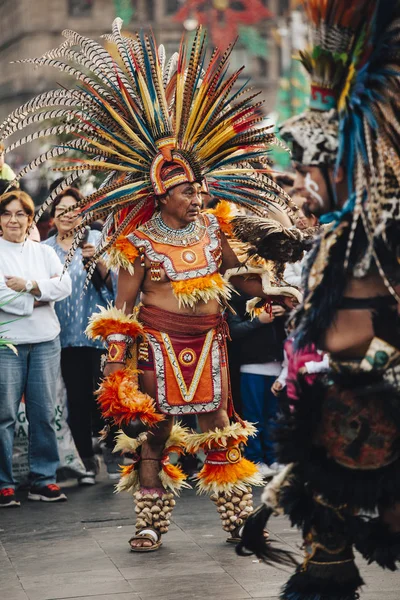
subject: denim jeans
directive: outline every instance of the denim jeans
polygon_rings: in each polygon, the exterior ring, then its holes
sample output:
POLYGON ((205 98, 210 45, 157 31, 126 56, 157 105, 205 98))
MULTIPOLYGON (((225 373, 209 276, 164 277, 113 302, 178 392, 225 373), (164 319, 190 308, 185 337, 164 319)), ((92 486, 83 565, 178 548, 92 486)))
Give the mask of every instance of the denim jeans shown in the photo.
POLYGON ((0 488, 15 487, 12 471, 12 459, 14 436, 14 429, 21 397, 25 394, 26 413, 29 424, 29 452, 30 484, 42 486, 55 483, 59 459, 55 426, 55 402, 56 384, 60 367, 60 343, 58 337, 51 341, 34 344, 22 344, 17 347, 18 353, 17 357, 8 347, 0 349, 0 488))
POLYGON ((276 376, 267 376, 255 374, 241 373, 241 382, 242 410, 244 419, 256 425, 258 432, 256 437, 249 437, 245 450, 245 457, 255 462, 263 462, 269 465, 276 461, 274 450, 274 442, 272 438, 272 433, 274 428, 278 410, 278 400, 273 394, 271 390, 272 385, 276 379, 276 376))

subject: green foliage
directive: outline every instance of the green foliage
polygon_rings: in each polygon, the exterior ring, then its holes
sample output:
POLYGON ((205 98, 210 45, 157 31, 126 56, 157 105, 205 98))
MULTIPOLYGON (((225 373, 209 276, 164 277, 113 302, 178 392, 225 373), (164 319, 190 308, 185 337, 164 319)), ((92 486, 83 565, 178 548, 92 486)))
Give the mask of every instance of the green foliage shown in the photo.
MULTIPOLYGON (((7 331, 2 329, 4 326, 16 320, 20 320, 17 318, 6 322, 0 323, 0 350, 5 347, 9 348, 17 355, 17 350, 13 345, 11 341, 3 337, 6 332, 7 331)), ((8 298, 0 303, 0 310, 4 306, 9 303, 20 294, 13 294, 8 298)))
POLYGON ((128 25, 132 18, 134 13, 134 9, 132 5, 133 4, 132 0, 113 0, 114 2, 115 13, 116 17, 120 17, 124 22, 125 27, 128 25))

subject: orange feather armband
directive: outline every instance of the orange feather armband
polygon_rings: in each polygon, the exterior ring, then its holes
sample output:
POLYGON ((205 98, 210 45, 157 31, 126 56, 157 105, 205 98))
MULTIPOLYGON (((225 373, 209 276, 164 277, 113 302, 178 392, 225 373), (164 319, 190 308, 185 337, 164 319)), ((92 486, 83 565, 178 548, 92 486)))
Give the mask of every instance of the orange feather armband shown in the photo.
POLYGON ((143 327, 133 315, 127 315, 123 311, 110 306, 106 309, 100 306, 100 312, 92 315, 85 333, 91 339, 101 339, 106 345, 108 349, 107 363, 118 363, 125 364, 126 360, 130 357, 130 349, 136 338, 144 334, 143 327))
POLYGON ((100 339, 106 342, 108 337, 114 334, 118 334, 128 336, 133 341, 137 338, 144 335, 143 325, 132 315, 128 315, 122 310, 110 306, 107 308, 100 307, 100 312, 92 315, 89 320, 89 324, 86 330, 86 335, 93 340, 100 339))

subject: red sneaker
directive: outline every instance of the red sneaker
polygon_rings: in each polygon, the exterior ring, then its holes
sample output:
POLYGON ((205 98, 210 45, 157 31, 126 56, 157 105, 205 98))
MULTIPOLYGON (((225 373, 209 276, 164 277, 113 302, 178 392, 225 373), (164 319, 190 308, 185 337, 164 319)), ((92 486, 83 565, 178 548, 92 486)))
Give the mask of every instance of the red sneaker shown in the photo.
POLYGON ((20 506, 20 502, 16 499, 15 492, 16 491, 12 488, 5 488, 0 490, 0 508, 12 507, 16 507, 20 506))
POLYGON ((58 485, 54 484, 49 484, 49 485, 38 487, 40 486, 35 486, 31 487, 28 496, 28 500, 51 502, 66 501, 67 499, 66 495, 62 492, 58 485))

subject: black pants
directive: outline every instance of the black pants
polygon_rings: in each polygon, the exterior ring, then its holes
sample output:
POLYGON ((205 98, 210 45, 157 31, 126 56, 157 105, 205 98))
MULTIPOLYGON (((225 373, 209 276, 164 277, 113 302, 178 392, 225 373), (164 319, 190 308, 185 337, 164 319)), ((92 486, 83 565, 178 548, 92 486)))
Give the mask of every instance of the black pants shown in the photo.
POLYGON ((100 361, 103 351, 92 347, 71 347, 61 349, 61 369, 67 393, 68 409, 68 421, 75 444, 81 458, 84 459, 93 457, 92 430, 93 420, 97 421, 96 425, 100 430, 104 425, 100 420, 94 393, 99 385, 101 377, 100 361))

